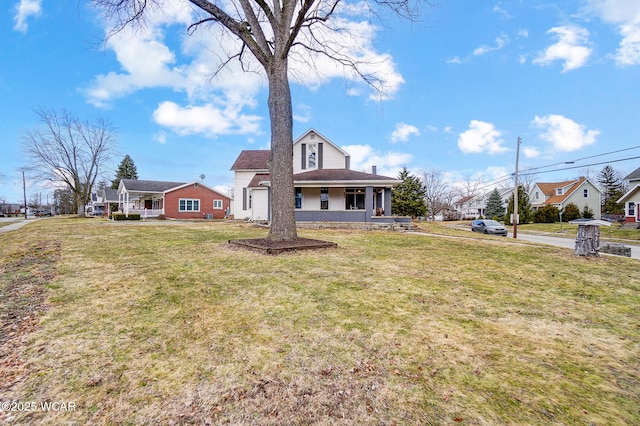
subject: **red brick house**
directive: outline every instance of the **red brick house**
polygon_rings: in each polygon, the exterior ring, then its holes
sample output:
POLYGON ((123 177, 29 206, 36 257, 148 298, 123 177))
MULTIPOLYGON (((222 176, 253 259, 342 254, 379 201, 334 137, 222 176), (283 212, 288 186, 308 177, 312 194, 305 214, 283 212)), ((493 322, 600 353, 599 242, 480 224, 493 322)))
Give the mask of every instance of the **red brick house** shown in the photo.
POLYGON ((118 189, 118 197, 119 209, 126 214, 139 213, 142 218, 151 218, 163 215, 168 218, 179 219, 224 219, 231 210, 231 198, 226 195, 199 182, 184 183, 127 179, 122 179, 118 189))

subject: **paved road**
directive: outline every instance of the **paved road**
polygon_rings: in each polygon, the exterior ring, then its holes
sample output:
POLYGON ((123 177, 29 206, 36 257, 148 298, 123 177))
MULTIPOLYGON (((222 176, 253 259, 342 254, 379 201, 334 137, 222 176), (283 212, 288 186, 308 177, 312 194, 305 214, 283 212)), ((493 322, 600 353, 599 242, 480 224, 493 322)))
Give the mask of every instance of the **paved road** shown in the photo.
MULTIPOLYGON (((518 232, 518 239, 521 240, 567 248, 574 249, 575 247, 575 240, 570 238, 554 237, 555 236, 546 235, 530 234, 518 232)), ((638 245, 629 244, 625 242, 625 246, 631 247, 631 258, 640 259, 640 246, 638 245)), ((511 233, 508 238, 513 239, 511 233)), ((601 244, 606 240, 601 240, 601 244)))

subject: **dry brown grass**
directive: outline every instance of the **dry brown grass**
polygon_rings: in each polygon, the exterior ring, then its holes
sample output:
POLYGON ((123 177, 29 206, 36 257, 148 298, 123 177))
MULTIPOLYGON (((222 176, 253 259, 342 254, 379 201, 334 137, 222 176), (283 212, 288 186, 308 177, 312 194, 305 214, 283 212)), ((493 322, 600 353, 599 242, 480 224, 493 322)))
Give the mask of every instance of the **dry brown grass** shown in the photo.
POLYGON ((113 223, 93 220, 45 220, 0 237, 0 256, 6 258, 31 241, 42 239, 63 241, 56 277, 49 285, 50 309, 27 343, 26 352, 31 369, 28 377, 7 396, 20 401, 74 401, 76 412, 16 414, 16 424, 275 424, 637 424, 640 420, 639 271, 637 260, 615 258, 587 259, 574 258, 570 251, 496 238, 464 238, 448 229, 439 237, 393 233, 338 230, 300 231, 304 237, 337 242, 338 249, 286 254, 274 257, 227 247, 228 239, 263 237, 266 231, 237 224, 194 222, 113 223))

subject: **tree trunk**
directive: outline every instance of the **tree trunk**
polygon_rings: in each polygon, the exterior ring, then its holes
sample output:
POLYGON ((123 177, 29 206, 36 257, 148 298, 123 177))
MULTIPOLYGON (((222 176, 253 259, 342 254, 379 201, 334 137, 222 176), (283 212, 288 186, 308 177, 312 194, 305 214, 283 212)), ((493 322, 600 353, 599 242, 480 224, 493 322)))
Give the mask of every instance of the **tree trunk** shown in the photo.
POLYGON ((269 165, 271 180, 271 226, 268 239, 275 240, 288 240, 297 238, 295 215, 293 176, 293 139, 292 134, 293 130, 292 105, 290 89, 287 72, 287 60, 275 57, 272 66, 267 70, 269 83, 269 96, 268 101, 271 129, 271 155, 269 165))

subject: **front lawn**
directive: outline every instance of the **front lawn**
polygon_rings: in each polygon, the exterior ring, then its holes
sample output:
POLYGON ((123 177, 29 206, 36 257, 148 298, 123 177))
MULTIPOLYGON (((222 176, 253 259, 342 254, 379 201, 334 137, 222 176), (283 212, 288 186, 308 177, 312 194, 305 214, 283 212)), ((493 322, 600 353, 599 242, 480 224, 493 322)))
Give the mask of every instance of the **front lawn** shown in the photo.
POLYGON ((299 236, 335 242, 339 248, 271 256, 228 247, 229 239, 265 237, 267 230, 234 223, 190 222, 110 222, 99 219, 49 219, 0 236, 0 316, 3 326, 0 348, 0 401, 72 401, 73 411, 0 412, 0 422, 11 419, 14 424, 216 424, 259 425, 308 424, 330 425, 503 424, 640 424, 640 384, 640 268, 637 260, 611 257, 592 259, 573 257, 572 251, 502 238, 469 238, 469 232, 446 229, 441 236, 354 230, 301 230, 299 236), (36 289, 47 289, 42 298, 36 289))

